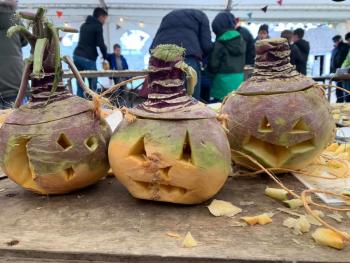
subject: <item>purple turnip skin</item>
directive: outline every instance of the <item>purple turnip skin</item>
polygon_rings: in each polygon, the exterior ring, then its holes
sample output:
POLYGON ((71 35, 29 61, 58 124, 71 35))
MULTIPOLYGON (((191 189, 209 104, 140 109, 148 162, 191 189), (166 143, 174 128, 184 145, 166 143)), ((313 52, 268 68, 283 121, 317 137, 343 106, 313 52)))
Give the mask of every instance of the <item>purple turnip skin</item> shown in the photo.
POLYGON ((257 55, 253 76, 242 84, 235 94, 229 95, 222 106, 222 113, 228 116, 228 126, 229 132, 228 137, 232 151, 232 159, 238 164, 253 169, 259 169, 256 165, 239 155, 236 151, 248 154, 267 168, 285 168, 297 170, 303 168, 313 161, 334 139, 335 131, 335 124, 330 110, 330 106, 322 91, 312 79, 298 73, 290 63, 290 49, 286 39, 269 39, 271 40, 258 41, 256 45, 257 55))

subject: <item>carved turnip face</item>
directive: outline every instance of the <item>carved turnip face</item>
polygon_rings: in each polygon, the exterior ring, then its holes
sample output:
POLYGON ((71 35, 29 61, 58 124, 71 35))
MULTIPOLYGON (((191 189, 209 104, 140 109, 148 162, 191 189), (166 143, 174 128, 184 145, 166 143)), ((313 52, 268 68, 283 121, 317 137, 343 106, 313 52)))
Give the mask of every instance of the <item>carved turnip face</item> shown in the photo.
POLYGON ((257 42, 256 48, 257 52, 256 63, 252 77, 243 83, 236 93, 229 96, 223 105, 222 112, 228 116, 229 139, 232 150, 232 157, 235 162, 249 168, 258 169, 253 163, 234 151, 239 151, 249 155, 265 166, 271 168, 280 168, 299 169, 304 167, 320 154, 327 145, 333 140, 335 127, 334 121, 330 113, 330 107, 322 92, 311 79, 299 74, 289 62, 290 49, 285 39, 270 39, 257 42))
MULTIPOLYGON (((232 149, 244 152, 248 154, 260 162, 266 167, 299 169, 311 162, 333 139, 334 122, 329 112, 329 108, 321 92, 316 89, 308 89, 308 90, 285 94, 250 96, 235 95, 229 98, 226 102, 223 108, 223 113, 231 116, 228 121, 229 133, 229 139, 232 149)), ((240 164, 252 168, 256 168, 252 163, 233 152, 232 154, 233 160, 240 164)))
POLYGON ((43 194, 59 194, 69 192, 86 186, 96 182, 107 173, 109 167, 107 153, 107 147, 111 131, 107 123, 102 119, 100 120, 96 118, 88 101, 75 97, 51 104, 47 108, 29 109, 24 106, 12 113, 6 120, 0 131, 0 165, 5 174, 11 179, 25 188, 43 194), (63 103, 79 103, 81 112, 77 109, 71 117, 72 112, 58 113, 54 114, 56 109, 61 109, 63 103))
POLYGON ((112 137, 109 148, 109 156, 112 169, 119 181, 124 185, 134 197, 151 200, 188 204, 199 203, 204 201, 216 194, 225 182, 230 171, 230 149, 223 130, 215 119, 211 119, 179 121, 153 120, 139 119, 131 124, 124 122, 119 130, 112 137))
POLYGON ((89 185, 98 181, 101 177, 105 176, 109 168, 107 153, 107 148, 111 132, 107 123, 99 116, 97 107, 87 100, 72 95, 62 80, 63 73, 60 54, 59 31, 76 32, 73 28, 56 28, 45 16, 46 9, 39 8, 36 13, 18 13, 21 18, 30 20, 29 25, 32 29, 30 33, 24 26, 13 26, 7 31, 8 36, 21 32, 28 40, 32 47, 31 52, 31 60, 26 61, 18 97, 13 111, 6 119, 0 130, 0 167, 9 178, 25 188, 43 194, 57 194, 66 193, 89 185), (28 85, 28 80, 31 80, 31 94, 29 103, 20 107, 19 103, 24 95, 28 85))
POLYGON ((190 77, 188 93, 191 89, 191 84, 195 85, 195 71, 184 63, 184 49, 174 45, 161 45, 152 50, 149 66, 149 92, 147 101, 130 110, 135 116, 136 121, 129 123, 125 120, 121 126, 113 135, 109 147, 108 154, 112 170, 117 178, 129 191, 136 198, 185 204, 193 204, 200 203, 210 198, 218 192, 225 182, 231 170, 230 149, 225 132, 218 121, 214 112, 186 94, 184 70, 190 77))

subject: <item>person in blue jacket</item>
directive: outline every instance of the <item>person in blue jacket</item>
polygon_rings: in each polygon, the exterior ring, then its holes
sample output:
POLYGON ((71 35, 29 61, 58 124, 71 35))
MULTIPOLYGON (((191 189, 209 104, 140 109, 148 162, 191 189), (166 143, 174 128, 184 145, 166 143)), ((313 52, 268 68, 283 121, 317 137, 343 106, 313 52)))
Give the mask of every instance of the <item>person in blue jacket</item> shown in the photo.
MULTIPOLYGON (((112 70, 125 70, 129 69, 128 63, 127 62, 125 58, 121 53, 121 47, 119 44, 115 44, 113 47, 114 53, 111 53, 107 55, 107 60, 109 63, 111 71, 112 70)), ((120 83, 121 81, 126 80, 123 78, 113 78, 114 82, 114 84, 120 83)))

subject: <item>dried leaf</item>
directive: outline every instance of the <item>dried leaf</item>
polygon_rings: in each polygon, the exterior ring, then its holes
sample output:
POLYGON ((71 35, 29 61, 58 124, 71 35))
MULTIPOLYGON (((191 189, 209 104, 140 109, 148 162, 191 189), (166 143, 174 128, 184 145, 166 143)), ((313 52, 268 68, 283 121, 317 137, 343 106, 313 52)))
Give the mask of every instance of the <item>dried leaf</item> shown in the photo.
POLYGON ((242 209, 233 205, 232 203, 220 200, 218 200, 214 199, 208 207, 209 210, 212 215, 217 216, 223 216, 232 217, 236 215, 237 214, 242 212, 242 209))
POLYGON ((301 217, 297 219, 293 218, 290 217, 285 220, 284 219, 283 225, 291 229, 293 229, 293 233, 297 235, 300 235, 304 233, 309 232, 311 226, 305 216, 301 216, 301 217))
POLYGON ((283 201, 289 208, 294 209, 298 208, 303 206, 303 203, 301 199, 293 199, 289 200, 283 201))
POLYGON ((175 232, 167 232, 166 235, 170 237, 173 237, 178 239, 181 238, 181 235, 175 232))
POLYGON ((324 228, 317 228, 315 232, 312 235, 312 236, 316 242, 317 243, 322 245, 327 246, 338 249, 343 249, 345 246, 345 242, 342 236, 339 234, 330 229, 324 228))
POLYGON ((182 246, 185 248, 190 248, 195 247, 197 246, 197 242, 193 237, 190 232, 187 232, 187 233, 182 243, 182 246))
POLYGON ((341 214, 337 213, 332 213, 334 214, 327 214, 327 217, 329 217, 335 220, 340 223, 342 222, 343 216, 341 214))
POLYGON ((266 214, 260 214, 262 215, 254 216, 241 217, 241 219, 245 221, 246 223, 250 225, 254 225, 258 224, 263 225, 268 224, 272 222, 272 220, 270 216, 266 214))
POLYGON ((317 219, 310 215, 307 215, 305 216, 308 222, 313 225, 318 226, 322 226, 322 225, 317 219))
POLYGON ((271 188, 267 187, 265 190, 265 195, 266 195, 274 199, 278 200, 283 201, 288 199, 288 192, 286 190, 278 188, 271 188))

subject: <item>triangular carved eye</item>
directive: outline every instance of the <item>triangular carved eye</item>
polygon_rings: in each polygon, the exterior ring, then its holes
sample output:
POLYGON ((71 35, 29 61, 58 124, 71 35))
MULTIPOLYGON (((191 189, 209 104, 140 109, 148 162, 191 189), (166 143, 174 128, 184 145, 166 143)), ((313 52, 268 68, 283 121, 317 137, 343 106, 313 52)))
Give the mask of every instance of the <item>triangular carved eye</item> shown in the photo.
POLYGON ((261 132, 267 133, 268 132, 272 132, 273 130, 270 123, 267 118, 266 115, 262 120, 259 127, 258 131, 261 132))
POLYGON ((187 162, 193 163, 192 162, 192 151, 191 146, 190 139, 188 131, 187 130, 183 146, 183 151, 181 157, 181 159, 187 162))
POLYGON ((144 141, 144 137, 143 137, 141 138, 137 141, 137 142, 132 148, 129 153, 131 155, 137 155, 146 156, 146 153, 144 141))
POLYGON ((294 125, 290 133, 293 134, 309 133, 310 131, 310 130, 305 122, 301 117, 294 125))

